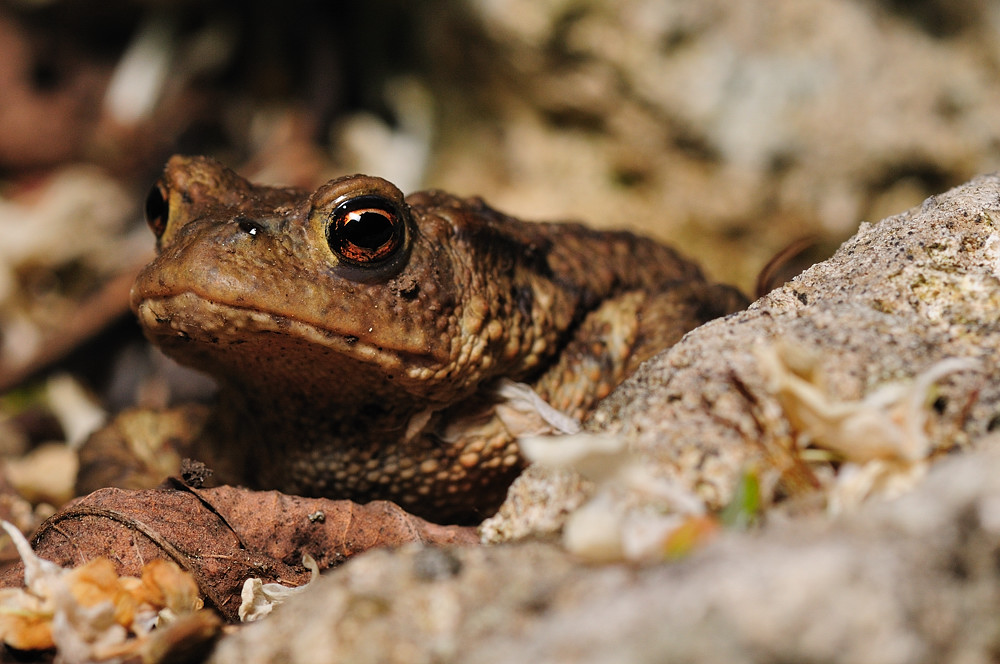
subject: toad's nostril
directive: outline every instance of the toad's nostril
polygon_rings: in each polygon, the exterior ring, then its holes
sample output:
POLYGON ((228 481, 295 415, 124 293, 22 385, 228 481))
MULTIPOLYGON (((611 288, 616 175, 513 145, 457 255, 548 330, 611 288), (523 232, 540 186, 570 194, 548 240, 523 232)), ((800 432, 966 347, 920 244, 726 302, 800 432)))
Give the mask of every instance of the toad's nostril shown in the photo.
POLYGON ((240 217, 235 220, 241 231, 255 237, 263 231, 263 225, 253 220, 244 217, 240 217))

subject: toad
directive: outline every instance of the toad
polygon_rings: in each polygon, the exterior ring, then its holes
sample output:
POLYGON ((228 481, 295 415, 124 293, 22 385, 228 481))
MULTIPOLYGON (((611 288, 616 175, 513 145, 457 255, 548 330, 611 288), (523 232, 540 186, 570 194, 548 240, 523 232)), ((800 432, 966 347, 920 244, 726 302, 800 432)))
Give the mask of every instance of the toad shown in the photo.
POLYGON ((531 223, 511 218, 476 198, 461 198, 434 190, 405 195, 384 179, 357 174, 332 180, 313 192, 252 184, 209 158, 174 156, 146 202, 147 221, 157 238, 158 257, 141 272, 131 292, 131 304, 148 338, 174 360, 210 374, 219 384, 217 404, 201 436, 199 454, 227 480, 303 495, 359 500, 388 499, 421 516, 438 521, 474 522, 494 512, 523 463, 517 447, 518 418, 504 411, 512 381, 527 386, 549 406, 573 418, 582 418, 644 359, 676 342, 686 331, 746 304, 737 290, 708 282, 696 265, 668 247, 624 231, 596 231, 574 223, 531 223))

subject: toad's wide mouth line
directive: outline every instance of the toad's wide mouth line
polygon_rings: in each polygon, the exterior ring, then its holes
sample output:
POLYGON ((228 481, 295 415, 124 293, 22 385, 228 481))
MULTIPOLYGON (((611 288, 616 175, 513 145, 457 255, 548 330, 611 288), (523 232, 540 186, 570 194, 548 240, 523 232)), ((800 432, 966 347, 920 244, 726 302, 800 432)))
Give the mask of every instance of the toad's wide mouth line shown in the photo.
POLYGON ((258 333, 277 334, 290 339, 296 339, 356 360, 377 365, 389 371, 419 372, 437 363, 437 359, 424 348, 420 351, 390 349, 366 341, 358 336, 329 329, 280 314, 209 299, 193 291, 142 298, 135 307, 136 314, 147 333, 166 339, 173 337, 214 344, 230 341, 234 344, 245 343, 248 337, 258 333))

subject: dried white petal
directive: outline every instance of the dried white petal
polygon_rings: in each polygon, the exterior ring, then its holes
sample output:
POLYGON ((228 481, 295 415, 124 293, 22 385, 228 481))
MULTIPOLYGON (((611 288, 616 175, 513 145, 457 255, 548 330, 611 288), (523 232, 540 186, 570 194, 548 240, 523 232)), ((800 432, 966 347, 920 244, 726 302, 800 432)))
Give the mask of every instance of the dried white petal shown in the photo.
POLYGON ((950 358, 937 362, 908 383, 891 383, 881 386, 859 401, 835 401, 816 383, 794 373, 777 345, 769 344, 756 349, 760 369, 772 391, 781 403, 789 420, 815 445, 841 454, 846 460, 861 463, 878 459, 916 462, 925 458, 933 451, 925 430, 927 411, 926 401, 932 385, 948 374, 977 369, 979 364, 971 358, 950 358))
POLYGON ((52 634, 59 656, 59 661, 68 664, 87 664, 94 661, 109 662, 120 662, 120 658, 108 657, 109 651, 118 651, 128 638, 128 630, 115 622, 115 606, 110 600, 88 607, 82 606, 76 601, 67 585, 63 584, 58 587, 55 597, 56 609, 52 621, 52 634))
POLYGON ((670 538, 684 522, 686 517, 679 514, 660 514, 647 511, 635 511, 628 514, 622 528, 622 551, 624 559, 631 561, 656 560, 662 559, 666 543, 670 538))
POLYGON ((66 433, 67 444, 74 449, 82 445, 89 435, 101 427, 107 419, 107 414, 76 380, 68 374, 59 374, 50 378, 46 383, 48 405, 66 433))
POLYGON ((662 558, 667 540, 687 518, 703 516, 707 510, 704 501, 693 493, 666 478, 655 475, 639 456, 626 452, 623 437, 607 434, 580 433, 570 436, 548 436, 530 437, 519 441, 522 451, 529 460, 543 466, 576 471, 597 484, 592 498, 569 515, 563 529, 563 544, 569 551, 595 562, 662 558))
POLYGON ((619 436, 595 433, 578 433, 567 436, 530 436, 519 439, 518 444, 525 457, 530 461, 546 467, 559 468, 571 468, 592 481, 601 482, 617 476, 622 467, 631 460, 632 456, 626 453, 624 439, 619 436))
POLYGON ((11 538, 24 564, 27 592, 21 591, 20 597, 10 597, 24 608, 40 610, 51 615, 52 638, 58 653, 58 661, 67 664, 85 664, 96 661, 114 663, 122 660, 109 654, 119 651, 129 636, 127 630, 115 622, 115 606, 111 601, 101 602, 92 606, 82 606, 74 596, 71 587, 71 569, 66 569, 36 556, 25 538, 12 524, 2 520, 0 524, 11 538))
POLYGON ((568 551, 595 562, 608 562, 622 560, 624 556, 622 532, 622 523, 624 516, 624 507, 607 493, 600 493, 571 514, 564 527, 563 544, 568 551))
POLYGON ((304 591, 318 579, 319 575, 318 565, 311 556, 306 553, 303 557, 303 563, 311 572, 310 581, 301 586, 293 587, 275 583, 264 584, 260 578, 251 578, 246 580, 241 592, 242 602, 237 612, 242 622, 253 622, 261 619, 290 598, 304 591))
POLYGON ((929 468, 929 462, 903 463, 879 460, 873 460, 863 464, 846 463, 842 466, 828 497, 828 509, 831 514, 837 514, 857 508, 867 499, 875 495, 888 499, 897 497, 913 489, 926 474, 929 468))
POLYGON ((176 26, 163 15, 153 14, 147 18, 120 60, 108 85, 104 103, 111 116, 124 125, 133 125, 149 115, 155 107, 164 86, 176 48, 176 26))
POLYGON ((554 408, 538 395, 529 385, 502 378, 498 383, 496 393, 505 401, 497 407, 497 414, 509 429, 518 436, 556 433, 567 434, 574 434, 580 431, 580 422, 554 408))
POLYGON ((51 595, 52 584, 68 571, 53 562, 37 557, 23 534, 12 524, 3 519, 0 524, 11 539, 24 565, 24 573, 25 585, 31 592, 40 597, 46 597, 51 595))

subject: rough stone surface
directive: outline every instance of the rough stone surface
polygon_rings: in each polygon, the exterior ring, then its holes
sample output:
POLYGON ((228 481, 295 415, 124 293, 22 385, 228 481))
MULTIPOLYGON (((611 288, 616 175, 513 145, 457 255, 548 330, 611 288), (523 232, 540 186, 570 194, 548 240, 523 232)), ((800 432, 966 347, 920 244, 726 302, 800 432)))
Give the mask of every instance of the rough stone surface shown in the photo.
POLYGON ((621 432, 637 447, 687 478, 715 505, 725 502, 736 471, 754 451, 750 441, 783 422, 755 422, 747 398, 732 387, 734 374, 760 405, 757 409, 781 412, 765 386, 754 350, 757 345, 777 341, 802 348, 819 359, 813 373, 820 375, 831 400, 856 401, 883 383, 910 380, 937 362, 950 357, 975 357, 980 371, 958 373, 940 382, 939 410, 931 420, 931 436, 963 443, 982 435, 1000 411, 997 388, 987 378, 996 373, 1000 338, 996 312, 1000 310, 1000 178, 988 176, 925 202, 923 206, 873 225, 865 224, 836 254, 732 317, 701 327, 668 352, 645 364, 635 377, 603 403, 592 424, 621 432), (684 473, 698 467, 698 477, 684 473))
POLYGON ((998 390, 992 383, 1000 337, 996 319, 1000 266, 1000 176, 985 176, 874 226, 865 226, 831 258, 742 312, 693 331, 677 346, 650 362, 610 398, 593 423, 620 433, 666 474, 690 485, 709 501, 721 502, 745 460, 759 453, 759 440, 790 427, 761 377, 753 346, 778 339, 814 350, 820 359, 816 369, 832 399, 859 399, 887 381, 907 381, 945 357, 974 357, 978 370, 952 374, 941 381, 927 429, 932 439, 974 450, 938 465, 928 479, 901 500, 870 505, 841 519, 773 517, 769 525, 751 534, 726 534, 680 562, 637 567, 584 565, 551 545, 532 543, 450 551, 405 550, 364 555, 319 582, 316 589, 266 622, 223 641, 214 662, 342 661, 619 662, 687 661, 986 662, 1000 647, 1000 635, 992 619, 1000 590, 995 558, 1000 548, 1000 450, 986 433, 996 422, 998 390), (448 558, 449 564, 428 564, 425 558, 448 558), (734 374, 745 387, 735 390, 734 374))

